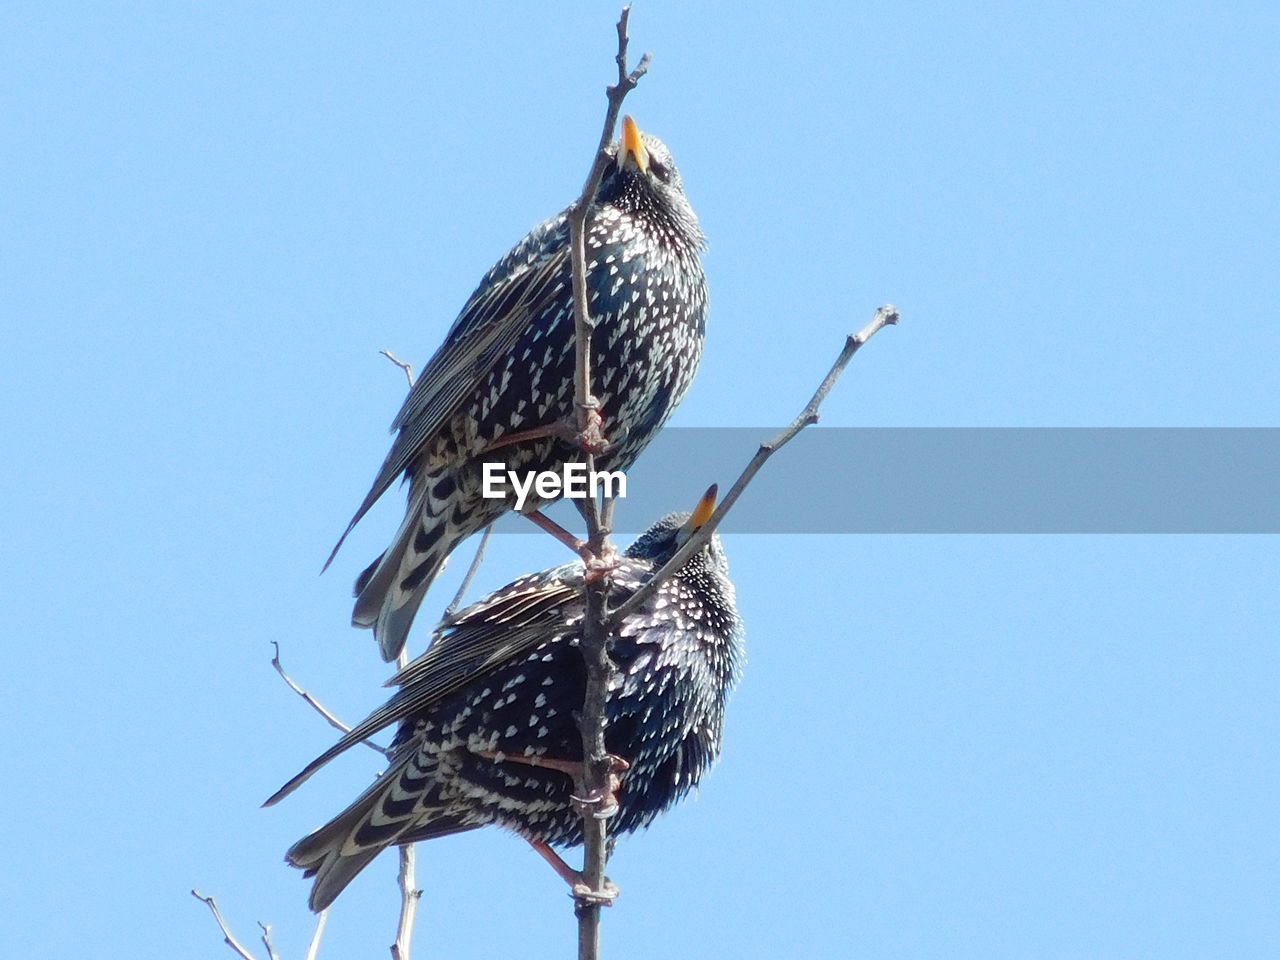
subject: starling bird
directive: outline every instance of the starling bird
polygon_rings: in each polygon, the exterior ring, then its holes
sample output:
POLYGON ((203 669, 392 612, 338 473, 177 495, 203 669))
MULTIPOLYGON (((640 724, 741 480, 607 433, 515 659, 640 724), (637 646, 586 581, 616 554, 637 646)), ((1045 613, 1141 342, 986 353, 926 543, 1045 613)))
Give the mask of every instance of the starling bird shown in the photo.
MULTIPOLYGON (((357 873, 385 848, 495 824, 522 835, 571 883, 580 879, 549 846, 582 843, 581 820, 573 805, 574 773, 582 770, 582 742, 576 719, 585 695, 585 665, 578 646, 583 614, 583 564, 579 562, 523 577, 448 618, 438 627, 433 645, 392 680, 400 691, 266 801, 275 804, 338 753, 398 721, 388 769, 345 811, 288 850, 287 860, 316 878, 309 902, 316 912, 327 907, 357 873)), ((645 826, 694 787, 719 753, 725 704, 742 662, 742 629, 721 543, 715 536, 614 629, 609 650, 621 676, 608 695, 606 745, 622 774, 610 830, 615 835, 645 826)), ((658 521, 628 548, 611 577, 610 607, 624 603, 713 512, 714 489, 692 514, 671 514, 658 521)))
MULTIPOLYGON (((557 470, 583 456, 575 443, 565 441, 565 428, 575 416, 573 378, 575 346, 568 209, 536 227, 484 277, 412 389, 391 427, 398 434, 370 489, 330 557, 330 562, 350 530, 401 474, 409 482, 407 514, 390 547, 356 581, 353 625, 373 629, 385 660, 397 657, 423 596, 453 548, 516 506, 516 497, 483 498, 482 464, 488 460, 518 472, 557 470)), ((695 375, 703 344, 707 291, 699 256, 704 240, 667 147, 627 119, 588 215, 585 236, 588 301, 597 325, 592 340, 592 386, 608 448, 596 461, 599 470, 627 470, 682 399, 695 375)), ((520 510, 529 514, 550 502, 531 494, 520 510)))

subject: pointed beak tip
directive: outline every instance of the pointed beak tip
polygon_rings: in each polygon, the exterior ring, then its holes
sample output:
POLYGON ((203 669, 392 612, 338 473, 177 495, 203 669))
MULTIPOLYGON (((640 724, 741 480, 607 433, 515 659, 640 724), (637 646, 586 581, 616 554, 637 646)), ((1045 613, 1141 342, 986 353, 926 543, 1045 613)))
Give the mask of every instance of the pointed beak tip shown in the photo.
POLYGON ((714 513, 717 505, 718 485, 713 483, 704 494, 697 505, 690 520, 690 524, 693 529, 697 529, 706 523, 714 513))
POLYGON ((629 114, 623 117, 622 141, 619 153, 619 166, 623 166, 632 158, 642 173, 647 171, 648 163, 648 151, 644 144, 641 132, 637 124, 629 114))

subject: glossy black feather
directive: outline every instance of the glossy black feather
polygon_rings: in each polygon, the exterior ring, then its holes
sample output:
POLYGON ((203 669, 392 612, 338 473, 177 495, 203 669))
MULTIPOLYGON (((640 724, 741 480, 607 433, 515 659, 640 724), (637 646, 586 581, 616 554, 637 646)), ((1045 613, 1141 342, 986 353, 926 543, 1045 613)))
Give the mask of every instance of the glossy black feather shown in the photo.
MULTIPOLYGON (((347 533, 401 475, 410 481, 406 519, 389 547, 358 579, 353 624, 374 629, 384 657, 393 660, 401 648, 422 597, 454 546, 514 507, 514 496, 504 500, 481 497, 482 463, 490 460, 519 471, 560 469, 565 462, 581 460, 581 452, 559 439, 535 439, 492 450, 493 444, 505 436, 566 421, 572 416, 574 333, 567 210, 538 226, 487 273, 420 376, 392 425, 394 443, 347 529, 347 533)), ((632 165, 611 163, 588 216, 586 237, 588 297, 597 326, 593 338, 593 389, 600 400, 605 436, 617 446, 598 460, 599 469, 627 469, 685 395, 695 375, 703 344, 707 291, 699 256, 703 237, 666 147, 654 137, 644 138, 652 162, 647 172, 632 165)), ((546 503, 533 497, 524 509, 538 509, 546 503)))
MULTIPOLYGON (((581 741, 575 718, 585 694, 585 669, 578 644, 582 614, 582 565, 575 563, 523 577, 461 611, 441 625, 431 648, 392 679, 399 689, 388 701, 269 799, 272 804, 288 794, 332 757, 385 727, 398 723, 391 766, 347 810, 289 850, 288 861, 317 877, 311 899, 312 909, 323 909, 377 852, 390 845, 495 823, 542 842, 567 845, 581 843, 580 819, 569 803, 574 784, 567 773, 514 761, 510 757, 581 760, 581 741)), ((742 630, 721 544, 717 537, 623 621, 611 639, 611 654, 621 672, 619 686, 609 694, 606 742, 610 751, 628 762, 611 831, 619 835, 646 825, 695 785, 719 752, 725 703, 740 668, 742 630)), ((628 549, 614 575, 610 603, 621 604, 674 552, 686 515, 670 515, 652 527, 628 549)))

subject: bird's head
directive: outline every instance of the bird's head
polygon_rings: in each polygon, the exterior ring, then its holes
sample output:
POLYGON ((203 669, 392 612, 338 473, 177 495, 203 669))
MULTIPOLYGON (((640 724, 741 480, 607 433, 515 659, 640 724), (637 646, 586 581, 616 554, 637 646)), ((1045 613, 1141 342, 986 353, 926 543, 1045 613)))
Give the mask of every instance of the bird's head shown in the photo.
MULTIPOLYGON (((626 551, 626 557, 651 561, 655 569, 668 561, 713 514, 717 503, 717 487, 713 484, 702 497, 693 511, 667 514, 645 531, 626 551)), ((719 535, 713 534, 702 549, 691 556, 686 567, 696 564, 710 566, 722 573, 728 572, 727 562, 719 535)))
POLYGON ((667 146, 658 137, 642 133, 633 119, 626 115, 622 125, 622 136, 608 148, 612 161, 606 168, 597 196, 599 202, 614 205, 627 212, 646 216, 671 227, 700 246, 703 239, 696 217, 684 193, 683 183, 667 146))

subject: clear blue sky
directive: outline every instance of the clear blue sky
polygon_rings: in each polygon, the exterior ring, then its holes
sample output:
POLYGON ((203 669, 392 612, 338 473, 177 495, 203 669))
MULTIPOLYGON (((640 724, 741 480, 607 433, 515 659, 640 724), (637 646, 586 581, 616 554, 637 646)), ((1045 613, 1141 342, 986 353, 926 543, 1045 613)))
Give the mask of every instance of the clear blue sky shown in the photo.
MULTIPOLYGON (((350 579, 387 539, 402 507, 394 496, 365 522, 324 578, 317 571, 380 461, 404 385, 377 349, 422 362, 490 262, 579 190, 602 115, 617 5, 44 3, 8 3, 0 15, 0 277, 4 317, 0 588, 7 623, 1 917, 14 956, 230 957, 191 886, 215 894, 243 938, 270 921, 285 960, 300 958, 310 931, 303 881, 280 861, 284 847, 348 801, 378 766, 372 752, 351 753, 277 809, 257 804, 330 740, 330 731, 282 686, 267 664, 274 639, 297 678, 352 720, 379 702, 386 672, 366 634, 348 629, 350 579)), ((633 42, 655 62, 628 109, 672 146, 706 231, 713 304, 704 368, 675 423, 775 427, 792 416, 849 331, 890 300, 905 318, 858 355, 823 416, 839 426, 1280 426, 1278 16, 1274 3, 692 4, 639 0, 633 42)), ((735 536, 726 542, 748 627, 749 665, 730 712, 725 755, 698 797, 619 847, 610 872, 625 892, 604 925, 607 957, 808 955, 871 958, 1258 958, 1278 955, 1277 540, 1272 537, 735 536)), ((419 957, 570 954, 571 906, 557 880, 519 840, 492 830, 421 846, 419 957)), ((339 900, 322 957, 385 956, 395 919, 390 855, 339 900)), ((511 535, 495 545, 482 587, 563 560, 553 542, 511 535)), ((847 485, 857 510, 858 477, 812 478, 847 485)))

